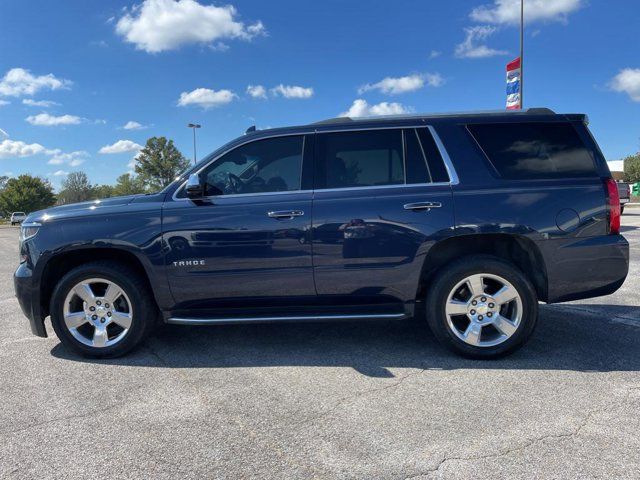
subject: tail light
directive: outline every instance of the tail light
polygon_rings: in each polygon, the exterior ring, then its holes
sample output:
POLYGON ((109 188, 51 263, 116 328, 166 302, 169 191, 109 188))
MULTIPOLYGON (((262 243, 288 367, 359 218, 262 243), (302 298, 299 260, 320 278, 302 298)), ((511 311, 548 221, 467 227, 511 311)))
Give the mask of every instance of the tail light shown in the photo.
POLYGON ((609 217, 609 234, 618 234, 620 231, 621 214, 619 193, 617 183, 611 178, 605 179, 605 183, 607 190, 608 207, 609 217))

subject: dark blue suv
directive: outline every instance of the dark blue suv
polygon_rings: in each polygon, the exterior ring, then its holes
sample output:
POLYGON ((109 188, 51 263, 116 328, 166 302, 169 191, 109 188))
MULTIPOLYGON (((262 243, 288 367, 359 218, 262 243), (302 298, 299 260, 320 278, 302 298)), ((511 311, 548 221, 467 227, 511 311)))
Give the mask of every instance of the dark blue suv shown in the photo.
POLYGON ((463 355, 484 358, 505 355, 522 345, 535 329, 539 301, 550 303, 610 294, 622 286, 628 271, 628 242, 619 234, 620 216, 617 188, 600 150, 588 131, 584 114, 556 114, 546 108, 525 111, 358 119, 341 118, 310 125, 250 132, 220 148, 159 193, 63 206, 30 214, 21 229, 21 263, 15 274, 15 290, 35 335, 47 336, 43 320, 50 315, 54 331, 66 346, 83 354, 101 357, 121 355, 135 347, 159 320, 174 324, 207 325, 244 322, 386 320, 414 318, 425 323, 446 346, 463 355))

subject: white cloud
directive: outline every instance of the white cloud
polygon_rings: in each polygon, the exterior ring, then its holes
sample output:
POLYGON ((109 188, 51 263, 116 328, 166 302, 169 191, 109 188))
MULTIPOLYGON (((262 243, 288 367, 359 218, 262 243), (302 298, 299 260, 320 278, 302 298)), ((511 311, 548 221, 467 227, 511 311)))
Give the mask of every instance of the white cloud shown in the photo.
POLYGON ((4 100, 0 100, 0 106, 3 106, 8 105, 12 102, 4 100))
POLYGON ((377 83, 364 85, 358 89, 358 94, 373 90, 378 90, 383 93, 391 95, 395 95, 415 91, 424 87, 426 84, 433 87, 438 87, 444 84, 444 78, 438 73, 429 73, 427 74, 417 74, 401 77, 387 77, 377 83))
POLYGON ((624 170, 624 162, 622 160, 618 160, 614 161, 607 161, 610 171, 614 172, 623 172, 624 170))
POLYGON ((218 90, 219 91, 205 88, 198 88, 190 92, 182 92, 178 101, 178 106, 183 106, 196 105, 206 109, 227 104, 233 101, 238 96, 231 91, 226 89, 218 90))
POLYGON ((144 147, 130 140, 119 140, 111 145, 107 145, 103 147, 99 150, 99 153, 104 154, 116 154, 137 151, 141 150, 144 147))
POLYGON ((286 86, 281 84, 271 89, 271 93, 275 96, 281 95, 285 98, 307 99, 313 96, 314 92, 313 88, 309 87, 293 86, 286 86))
POLYGON ((141 5, 136 5, 119 19, 116 25, 116 32, 138 49, 153 53, 176 49, 186 44, 197 43, 207 44, 224 39, 240 39, 247 40, 265 33, 264 25, 260 22, 248 25, 237 20, 237 9, 231 5, 220 6, 202 5, 194 0, 144 0, 141 5))
POLYGON ((625 68, 618 73, 609 83, 611 89, 618 92, 625 92, 634 102, 640 102, 640 68, 625 68))
POLYGON ((55 90, 67 88, 73 83, 68 80, 60 79, 51 74, 39 76, 32 75, 29 70, 18 68, 13 68, 7 72, 0 82, 0 95, 9 96, 14 96, 33 95, 41 90, 55 90))
POLYGON ((137 163, 138 157, 140 156, 140 152, 137 152, 132 158, 127 165, 127 166, 129 169, 130 173, 135 173, 135 167, 137 163))
MULTIPOLYGON (((524 10, 526 23, 531 23, 537 21, 555 21, 566 22, 568 15, 577 10, 584 4, 584 0, 526 0, 524 10)), ((493 4, 485 5, 473 9, 470 14, 470 18, 476 22, 498 24, 520 24, 520 0, 494 0, 493 4)))
POLYGON ((72 167, 80 166, 89 156, 88 152, 84 151, 74 151, 69 153, 57 152, 52 157, 47 163, 53 165, 58 165, 67 164, 72 167))
POLYGON ((20 158, 48 152, 42 145, 36 143, 28 144, 22 141, 18 141, 7 139, 0 142, 0 158, 20 158))
POLYGON ((432 59, 439 57, 442 53, 442 52, 437 50, 431 50, 431 51, 428 58, 431 59, 432 59))
POLYGON ((56 176, 66 176, 70 173, 63 170, 58 170, 51 175, 56 176))
POLYGON ((140 122, 132 121, 128 121, 122 128, 122 129, 129 130, 139 130, 147 128, 146 126, 139 123, 140 122))
POLYGON ((491 26, 475 26, 471 27, 465 28, 466 37, 464 41, 456 46, 455 52, 455 56, 459 58, 481 58, 490 57, 498 55, 504 55, 509 52, 502 50, 493 49, 484 44, 480 44, 483 42, 496 31, 496 28, 491 26))
POLYGON ((64 114, 66 115, 57 116, 51 115, 47 113, 41 113, 37 115, 28 116, 25 120, 29 123, 36 126, 49 126, 70 125, 74 125, 79 124, 84 120, 79 117, 72 115, 64 114))
POLYGON ((267 98, 266 91, 265 87, 261 85, 249 85, 246 91, 251 97, 256 98, 266 99, 267 98))
POLYGON ((0 128, 0 136, 2 136, 6 138, 9 138, 10 135, 4 130, 0 128))
POLYGON ((384 102, 370 106, 364 99, 357 99, 347 111, 340 114, 341 117, 361 117, 370 116, 391 115, 404 114, 413 112, 413 108, 405 106, 399 103, 395 103, 384 102))
POLYGON ((37 101, 32 99, 23 99, 22 102, 25 105, 35 107, 39 107, 48 108, 54 106, 59 106, 60 104, 56 102, 47 100, 41 100, 37 101))

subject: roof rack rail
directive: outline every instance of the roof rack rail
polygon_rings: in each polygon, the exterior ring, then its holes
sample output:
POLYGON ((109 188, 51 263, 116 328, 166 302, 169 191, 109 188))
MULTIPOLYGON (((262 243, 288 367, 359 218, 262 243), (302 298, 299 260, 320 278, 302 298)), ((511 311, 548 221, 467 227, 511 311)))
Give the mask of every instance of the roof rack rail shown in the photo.
POLYGON ((557 113, 552 110, 552 109, 544 107, 536 107, 532 108, 528 108, 525 113, 538 114, 551 114, 553 115, 557 113))
POLYGON ((552 110, 545 107, 535 107, 524 110, 497 110, 479 111, 457 112, 408 114, 359 117, 355 118, 347 117, 339 117, 322 120, 311 124, 316 126, 327 125, 345 124, 357 121, 373 121, 396 120, 435 117, 447 117, 461 115, 473 116, 484 115, 505 115, 522 114, 553 115, 557 114, 552 110))

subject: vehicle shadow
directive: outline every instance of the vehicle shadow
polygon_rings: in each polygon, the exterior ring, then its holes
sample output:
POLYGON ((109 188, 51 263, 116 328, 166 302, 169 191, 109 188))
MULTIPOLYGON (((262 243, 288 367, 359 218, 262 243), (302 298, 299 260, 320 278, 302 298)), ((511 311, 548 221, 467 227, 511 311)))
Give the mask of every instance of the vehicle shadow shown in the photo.
POLYGON ((506 358, 490 361, 480 361, 461 358, 440 346, 421 322, 373 322, 237 325, 205 327, 163 326, 143 346, 124 358, 100 360, 88 359, 71 353, 59 343, 50 351, 54 356, 68 360, 100 364, 163 368, 221 368, 290 366, 351 367, 364 375, 372 377, 394 377, 389 368, 450 369, 517 369, 591 371, 640 371, 640 306, 564 304, 550 306, 542 305, 538 327, 532 338, 521 350, 506 358))

